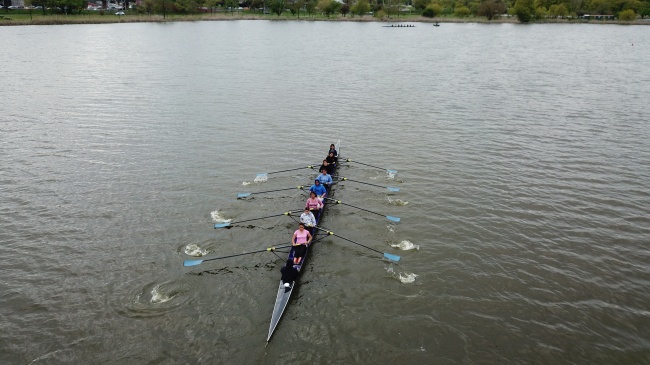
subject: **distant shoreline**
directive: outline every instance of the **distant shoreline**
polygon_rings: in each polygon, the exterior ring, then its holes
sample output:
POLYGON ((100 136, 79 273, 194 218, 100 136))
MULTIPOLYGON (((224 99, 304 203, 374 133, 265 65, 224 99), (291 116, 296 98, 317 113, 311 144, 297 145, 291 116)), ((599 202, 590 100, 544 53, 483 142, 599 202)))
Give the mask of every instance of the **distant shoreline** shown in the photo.
MULTIPOLYGON (((413 15, 398 17, 393 17, 389 19, 379 19, 371 16, 355 17, 336 17, 326 18, 322 17, 294 16, 265 16, 253 14, 235 14, 231 15, 227 13, 186 15, 170 15, 165 18, 161 15, 131 15, 117 16, 112 14, 100 16, 96 14, 64 15, 51 15, 33 14, 33 19, 29 19, 29 14, 22 14, 0 13, 0 26, 47 25, 82 24, 145 23, 189 22, 196 21, 224 21, 247 20, 292 21, 319 21, 397 23, 407 22, 412 23, 465 23, 490 24, 502 24, 506 23, 515 24, 519 23, 516 17, 504 17, 489 21, 485 18, 470 17, 466 18, 454 18, 450 17, 434 18, 429 18, 413 15)), ((615 20, 603 20, 547 19, 543 21, 533 21, 529 24, 608 24, 631 25, 650 25, 650 20, 621 21, 615 20)))

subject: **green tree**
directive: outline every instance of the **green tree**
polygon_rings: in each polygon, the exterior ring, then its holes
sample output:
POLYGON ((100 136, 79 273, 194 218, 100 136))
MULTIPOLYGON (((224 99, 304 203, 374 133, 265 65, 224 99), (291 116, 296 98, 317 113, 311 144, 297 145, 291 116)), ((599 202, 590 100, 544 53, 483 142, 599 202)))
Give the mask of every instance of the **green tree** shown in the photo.
POLYGON ((429 4, 423 11, 422 14, 425 17, 432 18, 437 16, 442 13, 442 7, 438 4, 429 4))
POLYGON ((226 0, 224 1, 224 5, 231 13, 232 16, 234 14, 234 10, 239 7, 239 1, 237 0, 226 0))
POLYGON ((368 2, 368 0, 359 0, 353 5, 351 10, 353 14, 357 14, 361 17, 370 11, 370 6, 368 2))
POLYGON ((489 0, 480 4, 478 8, 477 15, 481 16, 485 16, 488 20, 492 20, 496 17, 505 12, 506 8, 502 2, 494 0, 489 0))
POLYGON ((317 4, 317 0, 306 0, 305 5, 305 9, 310 17, 315 12, 317 4))
POLYGON ((318 3, 317 8, 322 12, 329 18, 332 14, 334 14, 338 11, 341 4, 334 0, 320 0, 318 3))
POLYGON ((535 16, 534 0, 517 0, 513 9, 516 16, 521 23, 527 23, 531 21, 535 16))
POLYGON ((469 8, 461 5, 462 6, 457 6, 454 11, 454 16, 462 18, 467 17, 471 14, 471 12, 469 8))
POLYGON ((632 21, 636 20, 637 14, 631 9, 626 9, 628 10, 624 10, 619 13, 619 19, 623 21, 632 21))
POLYGON ((413 0, 413 6, 416 10, 421 11, 425 9, 431 2, 431 0, 413 0))
POLYGON ((542 19, 547 17, 548 13, 548 11, 545 7, 541 6, 540 6, 535 9, 535 15, 538 19, 542 19))
POLYGON ((351 8, 349 4, 347 3, 345 3, 341 5, 339 11, 342 15, 344 18, 349 13, 351 8))
POLYGON ((267 0, 267 3, 271 11, 272 12, 279 16, 281 15, 285 8, 285 0, 267 0))
POLYGON ((552 5, 549 10, 549 14, 551 17, 558 18, 563 18, 567 16, 568 16, 568 11, 565 5, 566 4, 561 3, 563 4, 552 5))

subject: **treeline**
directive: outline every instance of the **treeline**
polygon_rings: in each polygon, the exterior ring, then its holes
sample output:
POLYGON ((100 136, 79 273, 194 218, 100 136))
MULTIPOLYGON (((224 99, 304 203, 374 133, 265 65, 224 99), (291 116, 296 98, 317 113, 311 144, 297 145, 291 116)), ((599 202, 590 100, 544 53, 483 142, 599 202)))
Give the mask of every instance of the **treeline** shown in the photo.
MULTIPOLYGON (((381 18, 398 17, 409 14, 418 14, 427 17, 484 17, 489 21, 505 15, 515 16, 522 22, 526 22, 553 18, 579 18, 586 14, 614 16, 620 20, 635 20, 639 15, 642 19, 650 15, 650 0, 344 0, 340 2, 336 0, 155 0, 144 0, 134 10, 139 13, 154 14, 190 14, 200 12, 240 12, 242 7, 248 13, 269 13, 279 15, 305 16, 309 17, 316 16, 373 16, 381 18)), ((68 13, 84 10, 86 6, 86 0, 27 0, 31 5, 42 6, 45 13, 45 8, 55 8, 68 13)))

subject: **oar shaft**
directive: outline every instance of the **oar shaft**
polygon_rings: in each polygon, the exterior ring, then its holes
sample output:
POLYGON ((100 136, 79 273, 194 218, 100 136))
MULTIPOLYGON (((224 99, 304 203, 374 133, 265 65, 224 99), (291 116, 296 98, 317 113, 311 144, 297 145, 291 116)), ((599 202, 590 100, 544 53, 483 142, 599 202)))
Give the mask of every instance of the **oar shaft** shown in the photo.
POLYGON ((296 168, 291 169, 283 170, 272 172, 267 173, 267 175, 270 174, 274 174, 279 173, 293 171, 308 168, 312 168, 312 166, 306 166, 302 167, 296 168))
MULTIPOLYGON (((297 188, 295 187, 290 187, 292 188, 287 188, 271 190, 267 191, 257 192, 248 193, 251 195, 254 194, 260 194, 272 192, 282 191, 295 189, 297 188)), ((300 186, 298 188, 300 189, 304 187, 300 186)))
POLYGON ((294 210, 296 211, 283 212, 285 213, 271 215, 269 216, 262 217, 249 219, 245 220, 235 221, 237 222, 231 222, 231 224, 235 224, 252 221, 264 219, 268 218, 281 216, 286 215, 290 215, 290 214, 295 212, 299 212, 299 210, 294 210))
POLYGON ((377 187, 386 188, 386 186, 383 186, 375 184, 364 182, 347 178, 340 178, 344 181, 349 181, 358 183, 368 185, 377 187))
POLYGON ((340 200, 337 200, 329 198, 324 198, 327 200, 337 202, 335 203, 340 204, 348 206, 364 211, 374 214, 382 216, 386 216, 383 214, 372 211, 359 207, 349 204, 341 202, 340 200))
POLYGON ((254 251, 244 253, 225 256, 207 259, 203 260, 203 262, 216 260, 228 258, 241 256, 255 253, 259 253, 269 251, 273 251, 280 248, 285 248, 293 246, 291 245, 283 245, 285 246, 270 247, 270 248, 254 251))

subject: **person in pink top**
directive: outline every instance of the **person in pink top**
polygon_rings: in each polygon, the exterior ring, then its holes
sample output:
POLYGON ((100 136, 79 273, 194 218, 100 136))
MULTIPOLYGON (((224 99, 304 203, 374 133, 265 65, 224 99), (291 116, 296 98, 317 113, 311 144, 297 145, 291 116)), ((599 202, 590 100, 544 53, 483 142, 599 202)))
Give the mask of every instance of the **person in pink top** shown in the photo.
POLYGON ((307 200, 305 208, 308 208, 313 213, 316 220, 318 220, 320 215, 321 210, 323 206, 322 200, 318 198, 314 192, 310 192, 310 198, 307 200))
POLYGON ((294 253, 294 264, 299 264, 306 253, 306 247, 310 244, 312 240, 312 236, 309 231, 305 229, 305 225, 300 222, 298 230, 295 231, 292 238, 292 241, 294 253))

